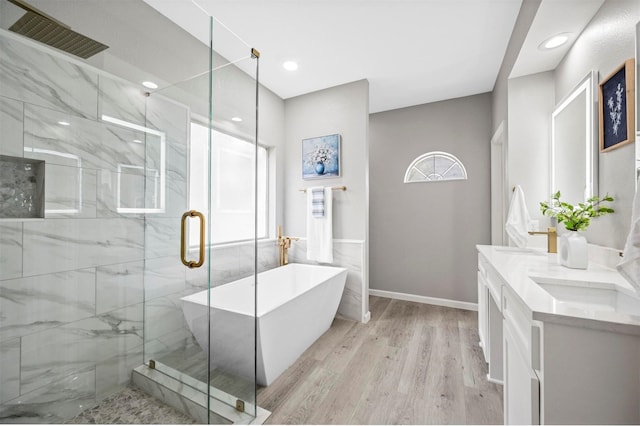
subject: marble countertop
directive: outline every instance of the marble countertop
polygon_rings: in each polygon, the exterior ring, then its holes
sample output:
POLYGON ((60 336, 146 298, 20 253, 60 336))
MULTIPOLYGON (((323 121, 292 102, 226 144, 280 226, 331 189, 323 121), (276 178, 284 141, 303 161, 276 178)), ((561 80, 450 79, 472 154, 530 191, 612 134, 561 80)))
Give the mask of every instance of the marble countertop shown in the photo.
POLYGON ((532 312, 534 320, 538 320, 565 323, 572 325, 640 335, 640 315, 625 313, 621 309, 591 304, 586 300, 576 300, 577 303, 562 302, 558 300, 536 283, 536 281, 561 284, 568 282, 579 282, 580 286, 613 289, 632 298, 638 298, 638 305, 636 311, 640 313, 640 298, 632 287, 616 270, 590 262, 586 270, 572 269, 560 265, 557 260, 557 254, 549 254, 543 249, 529 249, 525 252, 499 246, 478 245, 477 250, 490 263, 501 278, 527 306, 532 312))

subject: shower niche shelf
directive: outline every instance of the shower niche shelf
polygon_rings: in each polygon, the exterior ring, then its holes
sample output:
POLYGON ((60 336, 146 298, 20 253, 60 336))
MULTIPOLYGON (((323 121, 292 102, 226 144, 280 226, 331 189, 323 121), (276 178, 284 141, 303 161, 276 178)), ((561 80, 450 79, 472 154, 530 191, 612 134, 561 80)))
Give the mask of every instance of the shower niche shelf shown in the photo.
POLYGON ((45 174, 45 161, 25 158, 0 155, 0 219, 35 219, 44 218, 45 174))

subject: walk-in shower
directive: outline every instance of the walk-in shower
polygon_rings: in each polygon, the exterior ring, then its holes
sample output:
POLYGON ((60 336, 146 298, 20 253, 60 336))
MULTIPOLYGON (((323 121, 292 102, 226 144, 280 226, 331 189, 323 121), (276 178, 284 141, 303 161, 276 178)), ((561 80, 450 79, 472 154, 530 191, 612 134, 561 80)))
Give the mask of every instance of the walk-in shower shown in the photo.
MULTIPOLYGON (((276 246, 257 242, 267 231, 267 150, 257 143, 259 54, 193 2, 68 0, 32 0, 29 11, 12 1, 0 0, 0 183, 0 423, 61 423, 124 388, 131 381, 154 396, 163 396, 199 421, 212 423, 253 422, 257 414, 255 373, 239 375, 212 367, 208 353, 217 342, 212 339, 204 349, 195 340, 183 317, 181 297, 248 276, 277 265, 276 246), (8 30, 33 10, 108 48, 84 60, 8 30), (180 7, 185 22, 174 23, 163 15, 168 7, 180 7), (38 196, 45 215, 33 215, 38 196), (156 83, 156 89, 144 88, 143 81, 156 83)), ((244 365, 255 365, 255 322, 250 322, 233 340, 244 365)), ((246 301, 255 311, 255 291, 246 301)))

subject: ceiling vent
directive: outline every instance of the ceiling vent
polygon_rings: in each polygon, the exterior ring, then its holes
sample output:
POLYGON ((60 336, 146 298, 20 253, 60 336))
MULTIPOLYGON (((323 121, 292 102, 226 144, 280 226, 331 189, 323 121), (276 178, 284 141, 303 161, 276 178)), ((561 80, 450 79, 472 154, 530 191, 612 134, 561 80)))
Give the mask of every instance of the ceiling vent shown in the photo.
POLYGON ((37 41, 48 45, 84 59, 88 58, 108 48, 108 46, 74 31, 68 26, 20 0, 8 0, 23 9, 27 12, 9 28, 9 30, 37 41))

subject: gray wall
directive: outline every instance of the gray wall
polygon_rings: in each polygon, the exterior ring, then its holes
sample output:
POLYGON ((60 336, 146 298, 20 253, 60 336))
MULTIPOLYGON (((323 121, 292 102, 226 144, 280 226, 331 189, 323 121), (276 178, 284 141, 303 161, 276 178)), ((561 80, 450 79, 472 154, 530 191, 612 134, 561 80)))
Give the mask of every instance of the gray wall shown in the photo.
MULTIPOLYGON (((640 19, 640 0, 607 0, 577 40, 555 71, 555 93, 557 101, 561 99, 591 70, 597 70, 602 80, 626 60, 635 56, 635 27, 640 19)), ((623 248, 630 225, 632 204, 635 191, 635 144, 630 144, 599 155, 599 192, 602 196, 607 192, 615 198, 614 208, 617 213, 594 220, 587 231, 587 238, 590 243, 619 249, 623 248)))
POLYGON ((491 220, 492 244, 506 244, 506 237, 503 231, 509 200, 509 194, 506 181, 508 174, 506 163, 509 149, 508 94, 508 79, 530 27, 539 7, 541 0, 524 0, 519 13, 492 92, 492 133, 498 143, 491 146, 491 167, 492 171, 491 192, 491 201, 492 205, 491 220), (497 132, 502 124, 501 134, 497 132))
POLYGON ((490 240, 490 154, 489 143, 491 136, 491 97, 489 93, 370 115, 370 180, 371 184, 370 231, 371 250, 370 255, 370 287, 374 289, 468 302, 477 302, 476 271, 476 244, 488 244, 490 240), (419 155, 436 150, 452 153, 466 166, 469 180, 443 182, 404 184, 403 179, 407 166, 419 155))
POLYGON ((287 235, 306 236, 306 195, 298 189, 314 186, 332 186, 347 185, 347 191, 335 193, 333 204, 333 239, 349 239, 366 240, 368 234, 366 219, 368 214, 367 203, 368 192, 367 183, 369 103, 369 82, 364 80, 354 82, 285 100, 285 180, 287 184, 285 190, 284 217, 285 223, 284 231, 287 235), (301 140, 327 134, 341 133, 341 177, 317 180, 303 180, 301 169, 301 140))
MULTIPOLYGON (((547 97, 549 83, 547 78, 527 76, 524 81, 519 79, 509 81, 508 76, 539 4, 537 0, 524 2, 493 93, 493 129, 497 128, 502 120, 506 121, 508 132, 507 144, 509 187, 521 182, 527 182, 529 187, 525 189, 529 211, 533 218, 539 215, 537 202, 547 197, 540 197, 540 190, 534 182, 548 180, 548 156, 540 155, 547 147, 541 147, 538 151, 528 152, 533 134, 542 136, 548 128, 548 123, 540 122, 540 114, 547 113, 542 97, 547 97), (525 101, 520 102, 523 90, 538 99, 534 108, 525 101), (522 164, 526 161, 535 161, 537 166, 523 169, 522 164), (533 110, 536 124, 529 123, 529 130, 526 122, 533 110), (535 77, 539 80, 540 86, 536 88, 535 77), (512 131, 511 126, 518 126, 519 130, 512 131)), ((553 91, 554 103, 562 99, 592 70, 597 71, 601 79, 626 60, 635 56, 635 26, 640 18, 640 0, 607 0, 581 34, 563 60, 553 72, 553 91)), ((599 155, 599 194, 608 193, 614 197, 616 213, 593 221, 587 232, 587 238, 590 243, 619 249, 623 247, 630 224, 631 208, 635 191, 634 159, 635 155, 634 144, 629 144, 613 151, 599 155)), ((549 133, 544 140, 548 147, 549 133)), ((548 224, 542 219, 541 226, 548 224)))
MULTIPOLYGON (((539 207, 539 202, 549 198, 549 174, 550 118, 554 105, 554 85, 552 72, 544 72, 512 79, 508 81, 509 94, 508 113, 509 117, 508 140, 510 141, 508 153, 508 176, 507 185, 511 196, 511 189, 516 185, 521 185, 525 195, 526 205, 532 219, 540 221, 540 227, 543 228, 549 225, 549 219, 543 216, 539 207)), ((534 244, 547 246, 542 235, 530 238, 534 244)))
MULTIPOLYGON (((347 317, 362 321, 367 321, 369 277, 368 254, 368 234, 369 189, 368 182, 369 152, 369 84, 367 80, 353 82, 285 100, 285 135, 284 176, 286 183, 284 201, 284 231, 286 235, 306 237, 306 194, 299 189, 315 186, 346 186, 348 190, 336 192, 333 197, 333 234, 334 242, 334 265, 347 267, 349 271, 345 291, 338 311, 347 317), (316 180, 303 180, 301 168, 301 144, 303 139, 336 133, 341 135, 341 177, 316 180)), ((291 253, 291 261, 306 262, 306 243, 301 241, 294 244, 291 253)))
POLYGON ((523 2, 512 33, 492 94, 493 101, 492 106, 492 131, 495 132, 502 121, 506 121, 508 117, 508 82, 509 76, 519 54, 520 50, 539 7, 541 0, 523 0, 523 2))

